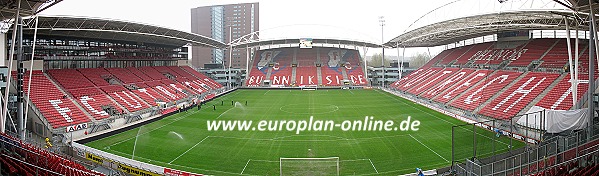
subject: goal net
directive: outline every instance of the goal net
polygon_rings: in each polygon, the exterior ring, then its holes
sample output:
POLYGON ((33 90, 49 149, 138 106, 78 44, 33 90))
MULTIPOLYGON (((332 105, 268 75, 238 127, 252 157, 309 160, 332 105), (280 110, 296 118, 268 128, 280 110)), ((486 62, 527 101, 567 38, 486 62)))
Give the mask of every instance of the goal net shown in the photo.
POLYGON ((293 176, 322 176, 339 175, 339 157, 329 157, 327 158, 280 158, 280 176, 286 176, 290 175, 293 176))
POLYGON ((300 89, 303 90, 318 90, 318 86, 316 85, 303 85, 305 86, 300 86, 300 89))

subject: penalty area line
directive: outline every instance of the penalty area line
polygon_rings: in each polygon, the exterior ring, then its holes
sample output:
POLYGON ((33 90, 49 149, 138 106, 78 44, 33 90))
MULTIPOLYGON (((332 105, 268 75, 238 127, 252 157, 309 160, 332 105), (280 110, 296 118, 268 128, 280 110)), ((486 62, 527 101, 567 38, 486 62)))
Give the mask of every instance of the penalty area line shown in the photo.
POLYGON ((211 136, 208 136, 206 137, 197 143, 186 151, 174 159, 169 162, 168 164, 170 164, 179 158, 184 155, 188 152, 190 151, 205 140, 211 136))
POLYGON ((428 149, 441 158, 447 162, 451 162, 445 158, 430 148, 426 145, 424 144, 420 141, 414 137, 410 134, 409 135, 410 137, 415 140, 422 145, 428 149))
POLYGON ((241 175, 242 175, 250 161, 252 160, 250 159, 249 158, 246 164, 242 170, 240 174, 241 175))

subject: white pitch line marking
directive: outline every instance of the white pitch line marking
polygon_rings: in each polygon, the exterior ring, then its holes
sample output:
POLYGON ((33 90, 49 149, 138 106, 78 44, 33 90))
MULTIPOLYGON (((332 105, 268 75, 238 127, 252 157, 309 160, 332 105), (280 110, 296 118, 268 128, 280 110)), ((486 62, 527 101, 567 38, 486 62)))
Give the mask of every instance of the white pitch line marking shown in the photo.
POLYGON ((242 175, 247 166, 251 160, 252 159, 248 159, 247 163, 246 164, 240 174, 241 175, 242 175))
POLYGON ((372 159, 368 159, 374 169, 377 174, 380 173, 378 171, 371 160, 372 159))
MULTIPOLYGON (((434 117, 447 123, 451 124, 455 126, 457 124, 448 121, 439 117, 428 112, 415 107, 412 104, 403 102, 394 97, 384 94, 385 95, 388 97, 390 97, 395 100, 399 102, 412 107, 412 108, 420 111, 434 117)), ((479 135, 488 139, 495 140, 485 135, 482 135, 479 133, 476 134, 479 135)), ((510 146, 510 145, 504 142, 496 140, 499 143, 506 145, 506 146, 510 146)), ((460 127, 460 128, 473 132, 472 130, 464 128, 465 127, 460 127)), ((382 94, 381 92, 377 90, 377 92, 382 94)), ((412 100, 407 99, 406 100, 410 101, 412 100)), ((413 102, 416 104, 418 104, 419 103, 413 102)), ((396 95, 396 97, 400 97, 398 96, 396 95)), ((389 92, 387 93, 392 93, 390 92, 389 92)), ((402 96, 401 98, 403 98, 402 96)), ((435 111, 434 109, 433 111, 435 111)), ((437 110, 436 112, 438 112, 437 110)))
POLYGON ((424 144, 420 141, 414 137, 410 134, 408 135, 419 143, 424 146, 438 156, 447 162, 451 162, 445 158, 430 148, 428 146, 424 144))
POLYGON ((268 91, 263 94, 265 95, 271 90, 266 90, 268 91))
POLYGON ((174 159, 169 162, 168 164, 170 164, 179 158, 184 155, 191 150, 201 143, 206 139, 210 137, 211 136, 208 136, 206 137, 197 143, 186 151, 174 159))
POLYGON ((231 107, 231 108, 220 114, 216 119, 218 119, 223 115, 227 113, 229 111, 235 108, 236 107, 231 107))

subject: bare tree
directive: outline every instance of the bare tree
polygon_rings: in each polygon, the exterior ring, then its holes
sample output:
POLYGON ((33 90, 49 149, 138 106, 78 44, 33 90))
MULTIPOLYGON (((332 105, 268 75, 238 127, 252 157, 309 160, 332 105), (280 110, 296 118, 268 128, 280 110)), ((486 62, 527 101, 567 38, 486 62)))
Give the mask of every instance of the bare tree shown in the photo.
MULTIPOLYGON (((378 54, 373 54, 369 61, 368 59, 367 65, 373 67, 381 67, 381 63, 382 53, 376 53, 378 54)), ((390 66, 391 60, 386 56, 384 60, 385 66, 388 67, 390 66)))
POLYGON ((412 57, 412 59, 410 62, 410 67, 412 67, 416 68, 420 67, 424 65, 431 60, 431 56, 428 53, 424 52, 420 53, 419 51, 419 53, 415 53, 412 57))

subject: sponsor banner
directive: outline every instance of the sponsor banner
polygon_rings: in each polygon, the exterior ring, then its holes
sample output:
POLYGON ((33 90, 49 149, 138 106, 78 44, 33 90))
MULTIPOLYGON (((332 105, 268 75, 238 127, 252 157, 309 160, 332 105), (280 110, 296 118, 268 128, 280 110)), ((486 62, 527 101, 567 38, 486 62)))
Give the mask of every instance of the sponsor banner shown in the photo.
POLYGON ((172 169, 168 168, 164 168, 164 175, 169 176, 203 176, 202 174, 198 174, 190 173, 182 171, 172 169))
POLYGON ((86 151, 85 156, 86 159, 98 164, 103 164, 105 159, 102 157, 92 154, 92 153, 87 152, 86 151))
POLYGON ((133 167, 123 164, 118 164, 118 170, 119 170, 127 174, 138 176, 161 176, 161 174, 159 174, 147 171, 133 167))
POLYGON ((84 123, 80 124, 69 126, 66 127, 66 132, 70 132, 77 131, 88 128, 88 127, 87 123, 84 123))

